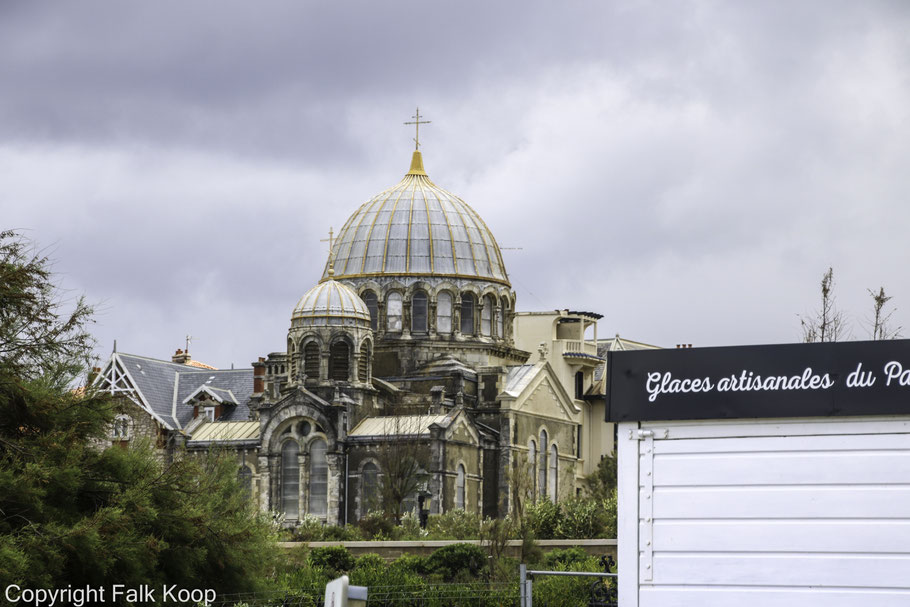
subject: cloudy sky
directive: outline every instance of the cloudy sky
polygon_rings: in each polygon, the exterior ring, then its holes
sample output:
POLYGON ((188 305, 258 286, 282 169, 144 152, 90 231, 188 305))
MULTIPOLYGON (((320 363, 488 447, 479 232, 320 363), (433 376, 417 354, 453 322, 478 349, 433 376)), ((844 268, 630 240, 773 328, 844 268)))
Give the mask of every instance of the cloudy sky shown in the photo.
POLYGON ((910 333, 910 4, 903 1, 637 2, 281 2, 195 1, 41 3, 10 0, 0 6, 0 226, 18 229, 52 254, 63 288, 97 303, 98 356, 107 356, 115 338, 121 351, 166 358, 192 333, 194 358, 220 366, 243 365, 282 346, 296 299, 318 281, 328 251, 321 239, 371 196, 398 181, 409 166, 413 132, 403 125, 417 106, 432 123, 420 131, 426 167, 433 181, 463 198, 485 218, 503 251, 520 310, 585 309, 605 314, 598 331, 665 346, 790 342, 800 339, 799 316, 818 308, 818 282, 829 265, 836 271, 838 305, 849 318, 854 339, 867 338, 872 303, 866 290, 884 285, 897 309, 893 319, 910 333))

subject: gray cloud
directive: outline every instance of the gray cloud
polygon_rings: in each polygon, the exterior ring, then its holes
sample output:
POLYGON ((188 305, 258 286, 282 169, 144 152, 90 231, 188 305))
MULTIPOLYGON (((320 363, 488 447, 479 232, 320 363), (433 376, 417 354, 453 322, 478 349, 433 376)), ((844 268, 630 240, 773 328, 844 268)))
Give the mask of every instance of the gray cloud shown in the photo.
POLYGON ((522 309, 585 308, 606 314, 599 331, 666 345, 684 341, 703 345, 787 341, 799 337, 797 314, 814 308, 818 281, 829 264, 835 267, 842 307, 852 312, 855 337, 862 337, 868 289, 885 284, 906 319, 906 245, 910 104, 910 13, 903 2, 652 3, 359 3, 355 4, 199 2, 41 4, 9 1, 0 8, 0 218, 53 250, 66 287, 103 303, 97 331, 105 351, 116 336, 122 349, 164 357, 193 332, 196 357, 219 365, 242 364, 282 346, 291 308, 322 273, 328 226, 338 228, 363 201, 396 181, 407 170, 412 134, 402 125, 418 102, 432 123, 422 136, 428 172, 437 183, 461 196, 480 212, 503 247, 522 247, 504 254, 522 309))

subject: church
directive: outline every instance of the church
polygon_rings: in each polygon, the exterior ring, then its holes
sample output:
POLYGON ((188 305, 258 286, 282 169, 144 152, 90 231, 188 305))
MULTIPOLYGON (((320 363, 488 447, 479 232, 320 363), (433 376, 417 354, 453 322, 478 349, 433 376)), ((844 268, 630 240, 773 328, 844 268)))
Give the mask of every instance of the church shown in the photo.
POLYGON ((432 514, 461 508, 489 518, 513 513, 519 500, 546 496, 557 503, 584 491, 584 479, 613 448, 613 427, 604 422, 605 351, 653 347, 620 338, 597 339, 598 313, 567 309, 520 313, 499 246, 489 227, 471 206, 429 179, 418 144, 404 178, 356 208, 332 241, 320 280, 289 311, 289 327, 278 351, 260 357, 247 369, 213 369, 179 349, 170 361, 115 351, 97 374, 95 386, 130 399, 112 426, 110 442, 124 446, 143 438, 152 441, 164 458, 221 447, 237 455, 239 478, 262 510, 282 513, 288 526, 310 516, 332 525, 356 522, 370 511, 388 507, 389 494, 398 495, 399 512, 416 509, 418 502, 432 514))

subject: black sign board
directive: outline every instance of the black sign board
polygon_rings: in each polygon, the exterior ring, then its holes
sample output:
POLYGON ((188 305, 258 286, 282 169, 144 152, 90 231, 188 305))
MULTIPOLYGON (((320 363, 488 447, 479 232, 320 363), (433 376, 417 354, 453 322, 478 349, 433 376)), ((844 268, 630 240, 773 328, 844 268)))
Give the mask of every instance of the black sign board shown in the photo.
POLYGON ((910 414, 910 340, 748 346, 609 352, 607 362, 607 421, 762 418, 910 414))

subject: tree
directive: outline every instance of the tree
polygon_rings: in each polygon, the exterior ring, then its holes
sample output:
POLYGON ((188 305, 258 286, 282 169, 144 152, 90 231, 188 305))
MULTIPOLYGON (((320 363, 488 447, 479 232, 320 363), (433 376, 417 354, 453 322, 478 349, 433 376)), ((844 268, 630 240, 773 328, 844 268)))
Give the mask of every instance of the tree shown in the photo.
POLYGON ((430 454, 429 445, 419 438, 427 419, 419 415, 400 415, 383 418, 383 433, 375 453, 381 477, 379 489, 383 511, 399 525, 405 511, 406 501, 416 498, 418 491, 427 483, 430 454))
POLYGON ((593 498, 600 500, 605 500, 610 498, 617 488, 617 462, 614 454, 610 454, 602 458, 594 471, 585 478, 587 484, 588 490, 593 498))
POLYGON ((0 234, 0 587, 64 588, 68 585, 106 587, 113 581, 129 586, 170 584, 192 588, 209 587, 221 592, 250 590, 259 584, 275 561, 276 548, 268 523, 257 515, 236 478, 236 462, 216 452, 200 458, 184 457, 164 466, 150 446, 100 448, 116 412, 134 405, 89 388, 70 389, 90 358, 92 340, 86 329, 92 310, 80 299, 65 313, 58 289, 53 285, 47 258, 33 252, 27 243, 11 231, 0 234))
POLYGON ((823 276, 821 282, 821 306, 812 316, 799 316, 803 333, 803 340, 808 343, 817 342, 834 342, 846 338, 848 329, 846 317, 836 306, 836 299, 834 295, 834 287, 833 268, 829 268, 823 276))
POLYGON ((900 337, 901 327, 892 328, 890 324, 894 309, 886 310, 886 306, 893 297, 886 294, 882 286, 878 292, 868 289, 869 294, 873 299, 873 315, 870 332, 872 340, 882 340, 895 339, 900 337))

